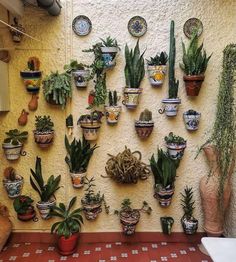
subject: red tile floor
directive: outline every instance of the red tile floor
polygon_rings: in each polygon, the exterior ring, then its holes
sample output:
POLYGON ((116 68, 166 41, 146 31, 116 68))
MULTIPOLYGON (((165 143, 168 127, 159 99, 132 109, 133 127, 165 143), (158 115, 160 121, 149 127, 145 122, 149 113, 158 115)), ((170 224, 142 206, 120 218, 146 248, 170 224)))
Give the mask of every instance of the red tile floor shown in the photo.
POLYGON ((27 243, 9 244, 0 254, 0 262, 11 261, 34 262, 47 262, 68 261, 91 262, 106 262, 110 261, 127 262, 160 262, 164 261, 171 262, 212 262, 212 260, 207 256, 201 253, 198 248, 198 244, 188 243, 168 243, 164 242, 148 243, 125 243, 118 242, 114 243, 106 243, 80 244, 76 253, 71 256, 60 256, 56 251, 56 247, 50 244, 32 243, 27 243))

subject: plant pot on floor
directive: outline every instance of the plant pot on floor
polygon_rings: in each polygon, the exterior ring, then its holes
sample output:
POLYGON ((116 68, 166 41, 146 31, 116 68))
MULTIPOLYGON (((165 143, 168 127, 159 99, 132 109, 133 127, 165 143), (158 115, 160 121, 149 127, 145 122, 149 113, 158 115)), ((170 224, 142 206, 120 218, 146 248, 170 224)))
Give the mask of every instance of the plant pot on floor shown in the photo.
POLYGON ((74 70, 72 74, 74 79, 75 85, 78 89, 82 88, 86 88, 88 84, 88 79, 90 72, 89 70, 74 70))
POLYGON ((3 143, 2 146, 5 155, 7 160, 11 160, 10 161, 19 159, 20 155, 22 155, 22 156, 26 154, 25 152, 22 152, 23 144, 21 143, 17 144, 19 145, 14 145, 10 143, 3 143))
POLYGON ((98 132, 101 126, 101 123, 95 120, 93 121, 80 121, 80 127, 82 128, 83 132, 83 134, 86 140, 91 141, 96 140, 98 137, 98 132))
POLYGON ((61 255, 66 256, 71 255, 76 252, 78 241, 78 234, 72 234, 72 235, 67 238, 66 238, 63 236, 58 237, 57 245, 58 249, 58 251, 61 255))
POLYGON ((56 201, 57 200, 53 199, 47 202, 37 202, 36 205, 39 211, 40 215, 42 219, 46 219, 45 220, 50 218, 49 213, 52 208, 52 207, 56 205, 56 201))
POLYGON ((183 155, 184 155, 184 151, 186 147, 186 142, 183 144, 171 143, 167 143, 166 145, 168 152, 168 153, 173 160, 182 159, 183 155))
POLYGON ((138 222, 139 222, 140 216, 140 212, 137 210, 133 210, 131 211, 121 211, 120 214, 120 221, 122 225, 123 233, 126 235, 133 235, 135 233, 135 229, 138 222))
POLYGON ((87 204, 86 202, 82 200, 81 203, 82 201, 83 211, 85 216, 87 220, 95 220, 97 218, 98 214, 102 212, 102 208, 101 207, 102 203, 100 202, 91 204, 87 204))
POLYGON ((171 117, 173 117, 177 115, 178 109, 179 104, 181 104, 181 100, 178 98, 170 98, 172 99, 166 98, 168 99, 163 99, 162 102, 164 104, 164 108, 163 110, 161 109, 160 108, 159 113, 161 113, 161 114, 165 112, 166 116, 171 117))
POLYGON ((171 217, 161 217, 160 219, 163 233, 169 235, 171 234, 173 223, 174 225, 174 219, 171 217))
POLYGON ((151 66, 149 64, 147 68, 149 77, 150 84, 154 87, 161 87, 163 85, 166 73, 167 73, 167 66, 165 65, 151 66))
POLYGON ((105 68, 113 68, 116 64, 116 56, 119 49, 117 48, 119 47, 101 47, 102 57, 105 64, 105 68))
POLYGON ((186 92, 188 96, 198 96, 199 93, 201 88, 202 83, 204 80, 205 76, 203 75, 186 75, 183 77, 184 83, 185 81, 186 92))
POLYGON ((121 111, 121 106, 105 106, 105 112, 107 123, 111 125, 114 125, 118 123, 119 118, 121 111))
POLYGON ((36 93, 38 92, 40 88, 42 72, 40 71, 22 71, 21 70, 20 75, 22 78, 27 91, 31 93, 36 93))
POLYGON ((190 131, 195 131, 197 130, 199 126, 199 122, 201 117, 201 113, 195 112, 197 111, 189 110, 188 111, 183 113, 183 117, 186 129, 190 131), (194 113, 191 113, 192 112, 194 113))
POLYGON ((139 121, 135 121, 135 128, 136 132, 141 139, 145 139, 149 137, 151 134, 153 130, 154 124, 155 123, 151 120, 152 121, 143 121, 137 120, 139 121))
POLYGON ((78 188, 82 188, 84 185, 84 179, 86 175, 86 172, 75 173, 71 172, 70 173, 71 179, 73 187, 77 189, 78 188))
POLYGON ((54 131, 40 132, 35 130, 34 133, 34 139, 36 144, 41 148, 47 148, 53 143, 54 135, 54 131))
POLYGON ((3 179, 3 185, 6 190, 7 193, 9 198, 15 198, 21 195, 21 192, 23 187, 24 181, 23 177, 22 177, 18 175, 19 177, 19 179, 14 181, 11 181, 7 179, 3 179))
POLYGON ((155 198, 158 199, 160 206, 165 207, 166 207, 170 206, 172 199, 172 198, 174 194, 174 187, 169 185, 165 188, 164 188, 161 186, 156 186, 154 189, 155 192, 154 195, 155 198))
POLYGON ((190 235, 191 235, 195 234, 198 228, 198 220, 194 219, 196 218, 187 219, 187 217, 183 216, 181 219, 181 223, 185 234, 190 235))
POLYGON ((130 88, 126 87, 124 90, 124 100, 121 102, 129 109, 134 109, 138 106, 139 102, 139 97, 142 92, 142 89, 140 88, 130 88))

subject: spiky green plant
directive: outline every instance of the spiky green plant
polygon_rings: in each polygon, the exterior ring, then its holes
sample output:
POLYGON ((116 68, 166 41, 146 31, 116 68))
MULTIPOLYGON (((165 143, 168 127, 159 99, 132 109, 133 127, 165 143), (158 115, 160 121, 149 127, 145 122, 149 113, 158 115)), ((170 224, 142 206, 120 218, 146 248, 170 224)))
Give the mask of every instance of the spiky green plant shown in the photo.
POLYGON ((22 144, 27 140, 28 136, 28 132, 26 131, 21 132, 17 129, 12 129, 14 130, 10 130, 4 134, 8 135, 6 136, 8 137, 4 139, 4 143, 11 143, 13 145, 17 145, 22 144))
POLYGON ((102 46, 105 47, 116 47, 120 49, 117 41, 115 38, 112 38, 109 36, 105 39, 100 38, 100 39, 102 42, 102 46))
POLYGON ((117 106, 118 97, 117 96, 117 91, 115 90, 116 91, 111 92, 113 91, 109 91, 108 95, 109 101, 109 106, 117 106))
POLYGON ((203 42, 198 48, 198 37, 197 32, 194 32, 191 38, 187 51, 185 45, 182 41, 183 57, 183 63, 180 63, 180 68, 184 71, 186 75, 199 75, 204 74, 207 68, 208 63, 212 55, 208 56, 208 58, 206 52, 203 48, 203 42))
POLYGON ((54 124, 51 120, 51 117, 49 116, 43 115, 45 116, 35 116, 35 127, 37 132, 44 132, 53 131, 54 124))
POLYGON ((182 198, 181 201, 182 202, 181 204, 183 208, 184 214, 184 218, 185 216, 187 220, 191 220, 193 217, 193 212, 195 207, 194 206, 195 201, 193 201, 193 191, 192 187, 185 186, 187 187, 184 188, 184 193, 181 193, 182 198))
POLYGON ((162 52, 159 54, 158 52, 155 57, 150 57, 149 61, 148 59, 146 59, 147 63, 149 66, 153 66, 166 65, 168 60, 168 56, 166 52, 162 52))
POLYGON ((124 71, 125 73, 126 82, 126 86, 130 88, 139 88, 142 80, 143 79, 145 74, 144 61, 143 54, 144 56, 145 50, 141 55, 140 53, 139 44, 139 40, 138 40, 134 49, 129 49, 128 45, 126 43, 125 50, 125 57, 126 63, 124 71))

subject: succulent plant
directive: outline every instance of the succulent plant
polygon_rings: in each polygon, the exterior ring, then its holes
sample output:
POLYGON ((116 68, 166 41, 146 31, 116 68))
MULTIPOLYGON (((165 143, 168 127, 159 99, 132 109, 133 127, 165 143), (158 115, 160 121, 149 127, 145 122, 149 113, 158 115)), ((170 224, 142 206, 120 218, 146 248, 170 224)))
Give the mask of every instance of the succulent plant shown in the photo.
POLYGON ((100 39, 102 42, 102 47, 116 47, 120 49, 116 39, 114 38, 112 38, 109 36, 105 39, 100 38, 100 39))
POLYGON ((4 174, 5 179, 13 182, 17 180, 20 180, 21 178, 21 177, 17 175, 16 170, 12 167, 7 167, 6 169, 5 167, 4 174))
POLYGON ((22 195, 20 196, 15 199, 14 200, 13 205, 14 209, 17 213, 18 214, 26 214, 29 209, 33 209, 32 202, 33 204, 33 199, 28 196, 24 195, 22 195))
POLYGON ((28 132, 26 131, 21 132, 17 129, 12 129, 14 130, 10 130, 4 134, 8 135, 6 136, 8 137, 4 139, 4 143, 9 143, 13 145, 17 145, 22 144, 27 140, 28 136, 28 132))
POLYGON ((141 113, 139 119, 139 121, 151 121, 152 119, 152 112, 147 109, 146 109, 142 112, 141 113))
POLYGON ((108 95, 109 101, 109 106, 117 106, 117 102, 118 100, 117 95, 117 91, 115 90, 116 91, 111 92, 113 91, 109 91, 108 95))
POLYGON ((50 116, 49 116, 43 115, 45 116, 35 116, 35 127, 37 132, 48 132, 53 131, 54 124, 51 120, 50 116))
POLYGON ((193 217, 193 211, 195 207, 194 206, 195 201, 193 201, 193 191, 192 187, 190 187, 186 186, 184 189, 184 193, 181 193, 182 198, 181 200, 184 213, 184 217, 185 217, 189 220, 191 220, 193 217))
POLYGON ((143 201, 143 204, 141 208, 139 209, 134 209, 131 207, 132 203, 131 203, 130 199, 126 198, 125 200, 124 198, 121 204, 121 208, 120 210, 116 210, 115 209, 114 214, 118 215, 122 212, 130 212, 135 211, 135 210, 144 212, 150 215, 152 211, 152 209, 146 201, 143 201))
POLYGON ((168 136, 165 136, 165 140, 167 144, 175 143, 176 144, 181 145, 186 144, 186 140, 183 138, 179 136, 174 135, 173 132, 170 132, 168 136))
POLYGON ((27 64, 29 72, 30 71, 39 71, 40 67, 40 62, 38 58, 36 57, 30 57, 28 60, 27 64))
POLYGON ((166 52, 162 52, 159 54, 158 52, 155 57, 150 57, 150 58, 148 61, 146 58, 147 63, 149 66, 153 66, 166 65, 168 60, 168 56, 166 52))
POLYGON ((65 69, 67 73, 70 73, 77 70, 84 70, 86 69, 84 68, 89 66, 82 64, 84 63, 78 63, 78 61, 76 60, 72 60, 71 59, 70 64, 66 64, 64 67, 64 71, 65 69))
POLYGON ((82 121, 91 122, 96 121, 101 122, 101 117, 102 119, 103 113, 100 111, 95 111, 91 112, 91 114, 87 114, 83 115, 80 116, 77 123, 79 124, 82 121))

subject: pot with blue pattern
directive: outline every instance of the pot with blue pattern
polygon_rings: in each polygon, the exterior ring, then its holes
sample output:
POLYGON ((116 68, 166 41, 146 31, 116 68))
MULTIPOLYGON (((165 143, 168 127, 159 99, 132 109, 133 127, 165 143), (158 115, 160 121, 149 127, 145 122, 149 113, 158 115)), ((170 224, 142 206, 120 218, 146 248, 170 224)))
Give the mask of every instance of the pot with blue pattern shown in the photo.
POLYGON ((20 75, 23 80, 25 86, 27 91, 30 93, 37 93, 39 91, 41 83, 41 79, 42 73, 41 71, 20 71, 20 75))
POLYGON ((119 47, 101 47, 102 57, 105 64, 105 66, 107 69, 112 68, 116 65, 116 56, 119 49, 117 48, 119 47))
POLYGON ((179 104, 181 104, 181 99, 177 98, 166 98, 168 99, 163 99, 162 102, 164 106, 164 109, 159 109, 159 113, 161 114, 165 113, 167 117, 173 117, 177 115, 179 104))
POLYGON ((15 198, 21 195, 21 193, 23 186, 24 180, 22 176, 18 175, 17 176, 18 179, 12 181, 8 179, 3 179, 3 185, 6 190, 7 193, 9 198, 15 198))
POLYGON ((201 113, 196 112, 198 111, 191 110, 189 110, 183 113, 183 117, 186 129, 190 131, 195 131, 197 130, 199 126, 199 122, 201 117, 201 113))

